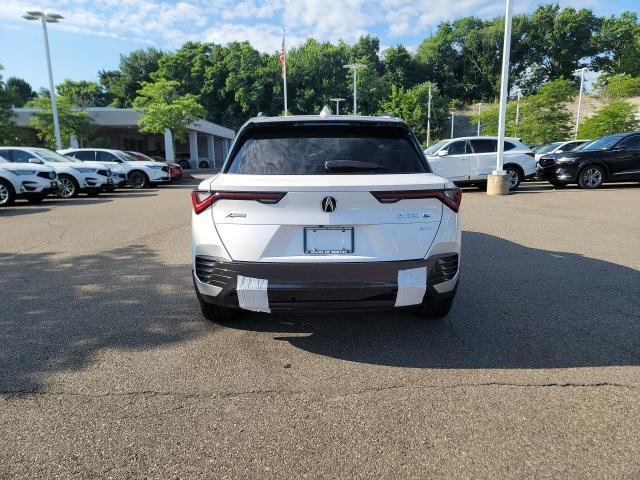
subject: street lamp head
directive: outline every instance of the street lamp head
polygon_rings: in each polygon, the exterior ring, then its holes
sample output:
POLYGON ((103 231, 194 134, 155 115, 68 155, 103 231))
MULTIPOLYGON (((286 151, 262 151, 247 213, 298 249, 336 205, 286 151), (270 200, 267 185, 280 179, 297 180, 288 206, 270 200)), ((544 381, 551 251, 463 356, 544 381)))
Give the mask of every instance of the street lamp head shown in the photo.
POLYGON ((44 12, 38 11, 27 11, 26 14, 27 15, 38 18, 43 16, 45 15, 44 12))
POLYGON ((54 14, 49 14, 39 11, 28 11, 22 17, 28 20, 38 20, 43 18, 48 23, 59 23, 59 20, 65 18, 61 15, 53 13, 54 14))
POLYGON ((346 99, 342 98, 330 98, 330 101, 341 102, 339 101, 343 101, 346 99))
POLYGON ((357 69, 366 67, 366 65, 361 63, 349 63, 351 64, 347 64, 343 65, 344 68, 351 69, 357 69))

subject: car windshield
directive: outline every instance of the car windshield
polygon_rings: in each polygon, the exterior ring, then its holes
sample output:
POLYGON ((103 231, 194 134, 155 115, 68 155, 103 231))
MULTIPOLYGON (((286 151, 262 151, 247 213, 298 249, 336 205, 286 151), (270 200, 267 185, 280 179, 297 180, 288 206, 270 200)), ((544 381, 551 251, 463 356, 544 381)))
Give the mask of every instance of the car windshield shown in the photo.
POLYGON ((39 156, 47 162, 63 163, 83 163, 71 157, 66 157, 55 152, 47 149, 39 148, 34 148, 33 151, 39 156))
POLYGON ((337 125, 307 126, 266 126, 247 133, 240 140, 240 148, 230 157, 225 172, 236 174, 271 175, 373 174, 425 173, 429 171, 422 155, 406 129, 393 126, 366 126, 341 124, 337 125))
POLYGON ((151 158, 144 154, 137 152, 123 152, 134 159, 132 160, 139 161, 153 161, 155 160, 151 158))
POLYGON ((117 157, 124 161, 129 162, 136 161, 140 161, 139 159, 131 155, 124 152, 119 151, 117 152, 113 152, 117 157))
POLYGON ((442 140, 430 146, 426 149, 425 148, 424 152, 426 155, 431 155, 433 154, 442 148, 449 140, 442 140))
POLYGON ((624 135, 615 134, 617 135, 610 135, 602 137, 589 143, 584 146, 581 150, 585 151, 590 150, 607 150, 611 148, 623 138, 624 138, 624 135))
POLYGON ((548 153, 560 146, 564 142, 556 142, 545 146, 536 151, 538 152, 536 153, 548 153))

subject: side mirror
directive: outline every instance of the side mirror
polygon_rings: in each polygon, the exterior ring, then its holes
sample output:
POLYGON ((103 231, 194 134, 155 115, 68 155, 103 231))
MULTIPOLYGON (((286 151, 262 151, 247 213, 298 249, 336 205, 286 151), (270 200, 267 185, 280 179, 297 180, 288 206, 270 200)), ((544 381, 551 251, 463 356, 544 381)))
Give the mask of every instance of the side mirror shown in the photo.
POLYGON ((37 158, 32 158, 34 157, 30 158, 29 157, 28 163, 41 164, 43 164, 43 161, 37 158))
POLYGON ((448 150, 442 149, 437 152, 436 155, 440 157, 443 157, 448 155, 448 150))

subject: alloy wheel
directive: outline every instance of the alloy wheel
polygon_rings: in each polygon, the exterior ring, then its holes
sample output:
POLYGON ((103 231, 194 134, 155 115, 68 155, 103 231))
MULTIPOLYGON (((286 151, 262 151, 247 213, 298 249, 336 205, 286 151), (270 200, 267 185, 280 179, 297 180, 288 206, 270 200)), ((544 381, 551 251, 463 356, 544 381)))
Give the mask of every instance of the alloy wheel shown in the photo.
POLYGON ((61 187, 59 193, 60 196, 64 198, 68 198, 72 197, 75 193, 75 186, 72 180, 68 178, 62 178, 59 180, 61 187))
POLYGON ((4 185, 5 184, 0 183, 0 205, 5 205, 9 200, 10 196, 8 188, 4 185))
POLYGON ((139 173, 135 173, 131 176, 130 183, 133 189, 140 189, 144 186, 145 182, 144 175, 139 173))
POLYGON ((583 173, 583 182, 589 187, 597 187, 603 182, 602 173, 599 168, 591 167, 586 169, 583 173))
POLYGON ((519 178, 518 173, 514 170, 509 170, 509 174, 510 188, 515 188, 519 183, 519 178))

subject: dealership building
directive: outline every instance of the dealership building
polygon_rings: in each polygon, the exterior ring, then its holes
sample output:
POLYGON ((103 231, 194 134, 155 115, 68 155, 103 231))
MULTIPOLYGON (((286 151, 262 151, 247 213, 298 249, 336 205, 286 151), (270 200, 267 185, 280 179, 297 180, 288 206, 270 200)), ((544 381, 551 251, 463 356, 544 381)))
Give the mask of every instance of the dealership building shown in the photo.
MULTIPOLYGON (((225 158, 235 134, 233 130, 205 120, 199 120, 187 126, 188 142, 175 141, 175 152, 174 152, 171 132, 167 129, 163 135, 147 134, 139 132, 138 123, 141 113, 132 109, 105 107, 90 107, 85 110, 94 121, 96 144, 91 146, 136 151, 148 154, 161 156, 172 162, 176 158, 189 161, 191 168, 206 167, 219 168, 225 158)), ((39 110, 35 108, 14 108, 16 124, 26 132, 29 144, 38 144, 35 130, 31 125, 31 118, 39 110)), ((78 144, 73 138, 71 142, 75 148, 78 144)))

